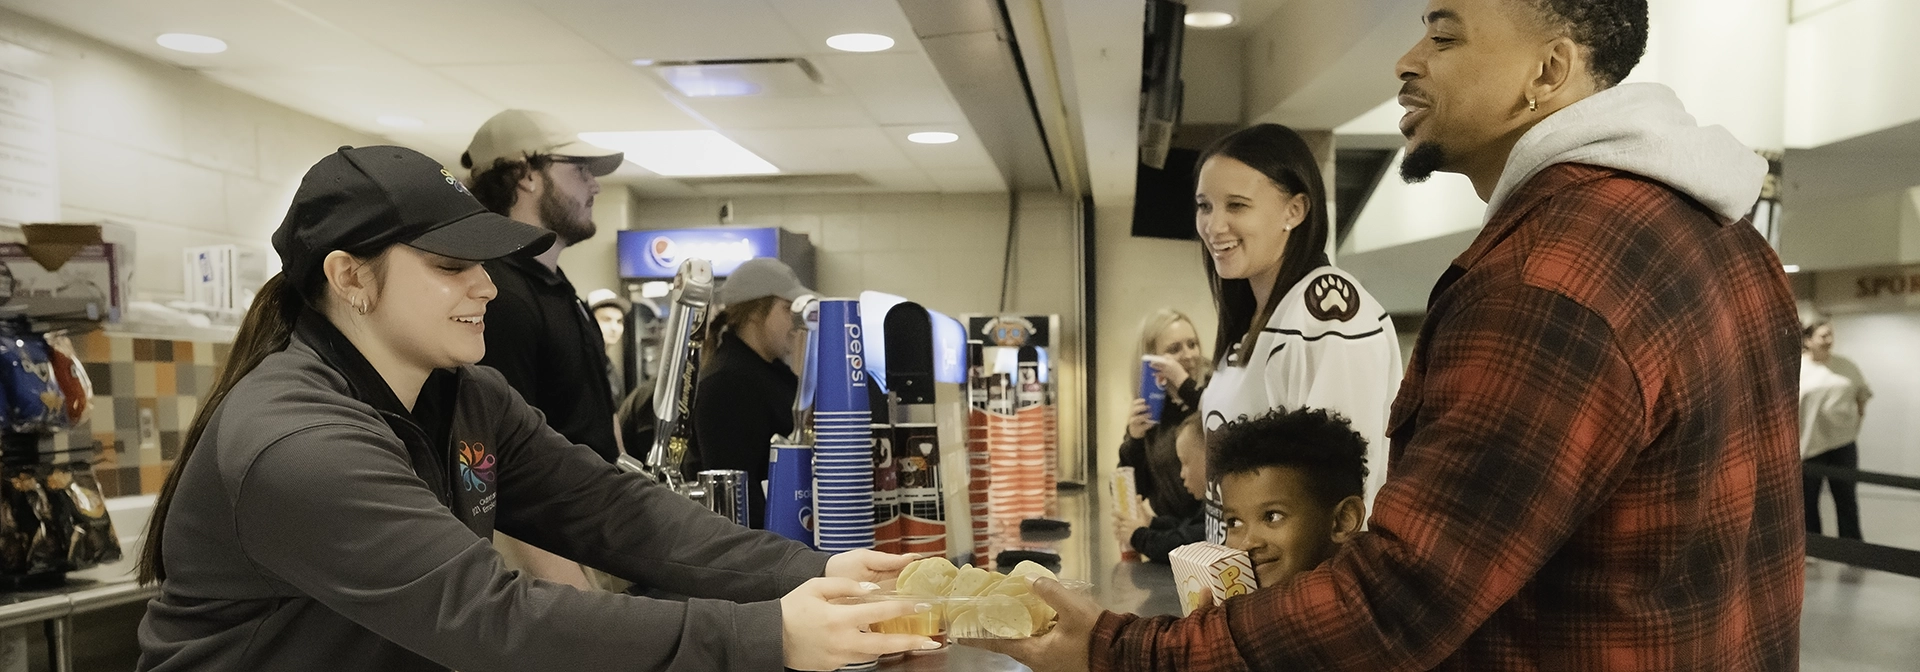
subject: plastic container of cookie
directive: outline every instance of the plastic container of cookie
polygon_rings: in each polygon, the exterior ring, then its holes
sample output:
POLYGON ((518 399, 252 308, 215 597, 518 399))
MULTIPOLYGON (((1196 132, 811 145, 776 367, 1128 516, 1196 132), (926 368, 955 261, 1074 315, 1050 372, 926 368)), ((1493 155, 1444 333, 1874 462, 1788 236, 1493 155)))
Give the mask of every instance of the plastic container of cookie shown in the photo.
MULTIPOLYGON (((878 602, 903 602, 932 605, 932 609, 871 624, 869 630, 876 633, 909 634, 948 639, 1023 639, 1051 631, 1055 618, 1054 611, 1037 596, 1014 588, 1003 588, 987 594, 930 596, 897 593, 891 582, 884 582, 880 591, 864 596, 841 598, 833 601, 842 604, 860 604, 878 602)), ((1064 578, 1060 583, 1070 591, 1084 595, 1090 592, 1092 583, 1064 578)))

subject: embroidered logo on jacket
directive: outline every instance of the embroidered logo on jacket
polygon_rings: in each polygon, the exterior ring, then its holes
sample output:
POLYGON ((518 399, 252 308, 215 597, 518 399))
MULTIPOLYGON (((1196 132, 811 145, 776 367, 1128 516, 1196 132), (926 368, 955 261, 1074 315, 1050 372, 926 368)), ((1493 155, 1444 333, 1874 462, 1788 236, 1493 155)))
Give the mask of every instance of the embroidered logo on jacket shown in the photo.
POLYGON ((459 441, 460 449, 458 455, 461 479, 467 491, 486 492, 491 488, 496 479, 495 469, 496 463, 495 457, 489 453, 483 444, 477 442, 471 443, 459 441))
POLYGON ((1326 274, 1313 279, 1305 292, 1305 298, 1310 315, 1316 319, 1324 321, 1348 321, 1357 315, 1360 309, 1359 291, 1354 285, 1342 277, 1334 274, 1326 274))

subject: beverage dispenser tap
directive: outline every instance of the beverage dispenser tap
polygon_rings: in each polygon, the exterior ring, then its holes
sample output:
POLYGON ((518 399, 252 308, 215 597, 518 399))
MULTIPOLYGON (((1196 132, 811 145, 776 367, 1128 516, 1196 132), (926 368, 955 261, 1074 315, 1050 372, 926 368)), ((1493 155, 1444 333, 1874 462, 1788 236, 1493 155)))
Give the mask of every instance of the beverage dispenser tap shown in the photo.
POLYGON ((697 380, 701 338, 714 300, 714 278, 710 261, 694 258, 681 262, 668 296, 669 312, 662 334, 661 370, 655 380, 653 402, 656 419, 654 441, 643 463, 623 455, 618 464, 625 470, 641 473, 741 524, 746 524, 745 499, 732 491, 744 489, 744 474, 729 470, 703 471, 695 482, 688 482, 681 472, 692 432, 690 412, 697 380))

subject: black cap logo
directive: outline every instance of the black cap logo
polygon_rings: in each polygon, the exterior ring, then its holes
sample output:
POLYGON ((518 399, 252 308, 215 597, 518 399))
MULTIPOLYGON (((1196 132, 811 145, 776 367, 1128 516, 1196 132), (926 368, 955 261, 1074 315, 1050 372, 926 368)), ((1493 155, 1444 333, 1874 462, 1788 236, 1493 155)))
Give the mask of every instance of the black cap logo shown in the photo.
POLYGON ((1327 274, 1313 279, 1304 294, 1309 312, 1316 319, 1324 321, 1348 321, 1358 314, 1360 307, 1359 292, 1355 286, 1339 275, 1327 274))
POLYGON ((443 166, 439 171, 446 183, 454 187, 459 193, 471 195, 467 188, 446 169, 443 166))

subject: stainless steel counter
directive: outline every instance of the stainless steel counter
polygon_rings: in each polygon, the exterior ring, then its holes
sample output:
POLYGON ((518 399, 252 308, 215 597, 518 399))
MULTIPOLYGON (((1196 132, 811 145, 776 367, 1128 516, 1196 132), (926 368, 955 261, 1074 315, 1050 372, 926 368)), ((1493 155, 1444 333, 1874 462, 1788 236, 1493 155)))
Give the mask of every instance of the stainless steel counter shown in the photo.
MULTIPOLYGON (((1164 564, 1123 561, 1120 556, 1119 543, 1111 529, 1112 516, 1104 498, 1087 492, 1061 492, 1062 518, 1072 523, 1072 533, 1067 539, 1050 544, 1062 557, 1061 577, 1093 582, 1093 595, 1103 607, 1113 611, 1155 615, 1180 613, 1171 568, 1164 564)), ((1029 669, 1007 657, 964 646, 950 646, 939 651, 911 654, 900 659, 883 662, 878 669, 890 672, 1015 672, 1029 669)))
POLYGON ((35 590, 0 592, 0 629, 37 623, 44 623, 50 668, 55 672, 71 672, 71 616, 148 599, 158 591, 156 586, 139 586, 134 579, 135 558, 138 552, 137 546, 130 544, 122 561, 84 571, 69 573, 65 585, 35 590))

